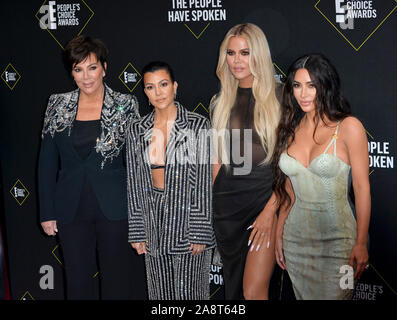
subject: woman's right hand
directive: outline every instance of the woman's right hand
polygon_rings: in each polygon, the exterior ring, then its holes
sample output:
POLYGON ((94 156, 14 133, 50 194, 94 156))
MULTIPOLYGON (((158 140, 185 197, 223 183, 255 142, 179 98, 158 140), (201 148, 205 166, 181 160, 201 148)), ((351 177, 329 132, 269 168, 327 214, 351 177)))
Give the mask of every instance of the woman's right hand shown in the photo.
POLYGON ((137 251, 138 255, 145 254, 147 253, 146 247, 146 243, 144 242, 139 242, 135 243, 131 243, 131 246, 137 251))
POLYGON ((58 231, 57 226, 56 220, 50 220, 48 221, 42 222, 41 225, 45 233, 50 236, 55 236, 58 231))

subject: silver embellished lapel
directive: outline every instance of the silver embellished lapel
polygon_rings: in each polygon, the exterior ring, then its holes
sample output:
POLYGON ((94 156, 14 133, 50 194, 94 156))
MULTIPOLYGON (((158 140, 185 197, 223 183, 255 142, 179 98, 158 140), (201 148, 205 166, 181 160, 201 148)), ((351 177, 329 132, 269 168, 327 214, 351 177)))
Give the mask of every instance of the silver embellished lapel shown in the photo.
MULTIPOLYGON (((102 170, 108 159, 113 160, 113 158, 118 156, 125 142, 125 131, 132 118, 139 118, 137 98, 128 94, 123 94, 114 91, 104 83, 105 90, 104 95, 104 100, 101 115, 101 135, 97 138, 95 148, 96 152, 101 154, 103 158, 101 165, 102 170)), ((74 91, 62 94, 57 94, 51 95, 48 106, 46 111, 42 135, 50 133, 53 138, 56 132, 61 132, 68 128, 68 135, 70 136, 74 121, 76 117, 79 97, 79 88, 74 91)))
POLYGON ((113 158, 118 156, 125 142, 125 133, 127 125, 130 123, 131 117, 136 115, 134 111, 138 108, 137 103, 130 95, 122 94, 114 91, 105 84, 105 93, 103 106, 101 116, 101 135, 97 139, 95 148, 97 153, 101 153, 104 159, 101 164, 101 169, 108 159, 112 160, 113 158))
POLYGON ((53 138, 56 132, 61 132, 68 128, 68 135, 70 135, 73 122, 75 120, 77 109, 77 105, 79 97, 79 89, 66 93, 62 94, 55 94, 51 95, 45 115, 44 123, 42 133, 43 138, 45 133, 50 133, 53 138))

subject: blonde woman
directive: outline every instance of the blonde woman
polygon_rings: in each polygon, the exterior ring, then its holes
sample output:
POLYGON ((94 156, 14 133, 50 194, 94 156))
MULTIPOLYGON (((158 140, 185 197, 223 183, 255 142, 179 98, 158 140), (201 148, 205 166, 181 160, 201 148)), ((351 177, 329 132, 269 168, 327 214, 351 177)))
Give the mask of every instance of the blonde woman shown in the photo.
POLYGON ((218 137, 215 138, 218 164, 214 164, 214 186, 213 201, 215 234, 220 255, 222 260, 226 299, 268 299, 268 289, 275 262, 274 249, 276 219, 275 215, 277 208, 272 190, 273 175, 270 163, 276 140, 276 130, 280 116, 280 108, 276 93, 273 65, 266 37, 260 28, 255 25, 249 23, 236 25, 228 31, 220 47, 218 64, 216 72, 221 84, 220 92, 211 100, 212 124, 218 137))

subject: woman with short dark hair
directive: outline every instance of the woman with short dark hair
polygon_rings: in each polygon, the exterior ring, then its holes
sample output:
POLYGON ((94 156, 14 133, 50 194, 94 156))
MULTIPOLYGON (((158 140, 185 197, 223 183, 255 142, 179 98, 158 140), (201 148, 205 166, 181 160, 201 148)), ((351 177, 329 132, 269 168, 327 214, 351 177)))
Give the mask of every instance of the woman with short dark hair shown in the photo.
POLYGON ((127 212, 126 173, 124 157, 125 132, 132 119, 139 119, 138 102, 134 96, 115 92, 103 82, 107 67, 107 50, 102 41, 83 36, 78 36, 69 42, 65 49, 65 61, 78 88, 71 92, 51 95, 45 115, 39 161, 38 180, 39 178, 40 221, 46 235, 59 235, 65 266, 67 299, 94 299, 98 298, 94 276, 99 269, 101 295, 102 299, 145 299, 143 260, 132 251, 127 240, 127 212))

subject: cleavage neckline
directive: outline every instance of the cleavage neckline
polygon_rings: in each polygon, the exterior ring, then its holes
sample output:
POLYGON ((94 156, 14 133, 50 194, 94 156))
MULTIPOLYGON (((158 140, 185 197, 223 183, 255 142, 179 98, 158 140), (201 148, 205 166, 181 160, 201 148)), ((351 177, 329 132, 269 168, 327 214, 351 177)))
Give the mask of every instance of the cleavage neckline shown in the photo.
POLYGON ((330 153, 322 153, 317 156, 311 160, 308 166, 307 167, 305 166, 298 160, 292 156, 287 153, 289 152, 284 152, 282 153, 286 155, 290 158, 294 160, 298 163, 304 168, 307 169, 309 169, 311 165, 315 160, 324 155, 327 155, 338 160, 348 167, 351 168, 351 166, 346 163, 346 162, 342 160, 338 157, 337 156, 330 153))

